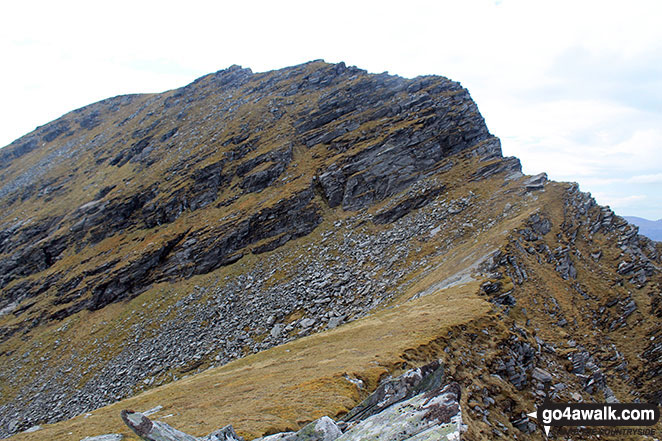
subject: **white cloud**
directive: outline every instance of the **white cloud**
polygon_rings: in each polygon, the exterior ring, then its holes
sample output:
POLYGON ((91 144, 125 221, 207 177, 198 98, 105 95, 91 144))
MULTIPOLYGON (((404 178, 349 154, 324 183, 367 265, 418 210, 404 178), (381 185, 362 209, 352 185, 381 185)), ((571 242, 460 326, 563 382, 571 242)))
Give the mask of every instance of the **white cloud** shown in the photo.
POLYGON ((651 208, 659 189, 659 167, 662 162, 662 72, 662 3, 656 0, 611 1, 538 0, 396 1, 338 1, 331 3, 300 1, 221 2, 192 0, 188 2, 119 0, 112 3, 64 0, 57 2, 27 0, 3 4, 3 24, 0 28, 0 52, 3 58, 0 146, 69 110, 106 97, 123 93, 156 92, 184 85, 199 76, 237 63, 261 72, 318 58, 333 62, 344 61, 375 72, 387 71, 406 76, 437 73, 461 81, 473 94, 492 132, 503 139, 504 152, 521 157, 526 172, 548 171, 552 178, 579 181, 585 187, 621 198, 633 195, 647 195, 649 200, 633 199, 628 207, 635 214, 662 217, 662 213, 651 208))
POLYGON ((634 176, 628 179, 629 183, 641 184, 658 184, 662 183, 662 173, 657 173, 653 174, 634 176))
POLYGON ((615 196, 611 193, 595 192, 597 193, 591 193, 598 203, 609 206, 616 211, 626 210, 647 200, 648 198, 644 195, 615 196))

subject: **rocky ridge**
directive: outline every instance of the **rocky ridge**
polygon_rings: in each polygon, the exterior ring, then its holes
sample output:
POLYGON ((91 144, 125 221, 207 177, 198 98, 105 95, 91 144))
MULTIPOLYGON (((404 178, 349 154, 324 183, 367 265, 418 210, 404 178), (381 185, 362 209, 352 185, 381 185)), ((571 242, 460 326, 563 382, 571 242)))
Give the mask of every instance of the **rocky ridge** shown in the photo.
MULTIPOLYGON (((537 436, 536 425, 525 415, 541 397, 543 383, 552 381, 555 398, 591 400, 660 400, 659 387, 660 248, 637 233, 637 229, 572 185, 548 182, 545 175, 522 177, 518 159, 502 157, 499 141, 489 133, 475 105, 461 85, 441 77, 404 78, 368 74, 356 68, 315 62, 260 75, 235 66, 164 94, 112 98, 68 114, 2 149, 0 243, 1 286, 0 419, 5 435, 74 416, 237 359, 372 316, 379 311, 442 295, 477 282, 475 295, 492 306, 490 314, 479 313, 389 363, 385 372, 442 358, 450 377, 466 389, 462 402, 470 437, 537 436)), ((236 425, 246 436, 262 435, 266 427, 249 429, 236 425)), ((355 387, 352 400, 368 392, 355 387)))
MULTIPOLYGON (((234 67, 166 96, 153 97, 126 119, 118 120, 81 149, 92 149, 95 157, 91 170, 105 166, 122 169, 130 160, 137 163, 135 170, 166 168, 166 181, 175 176, 179 182, 165 186, 156 172, 152 184, 146 176, 138 189, 118 197, 117 184, 106 178, 97 194, 75 210, 34 222, 9 222, 3 227, 1 252, 8 255, 0 261, 0 287, 4 287, 3 307, 43 293, 53 286, 63 286, 56 295, 60 304, 72 304, 58 315, 58 319, 85 308, 97 309, 142 291, 150 283, 205 273, 238 260, 247 246, 270 239, 250 251, 257 253, 273 250, 288 240, 310 233, 321 221, 320 206, 314 200, 317 190, 329 207, 357 210, 397 193, 431 171, 443 158, 490 138, 475 104, 457 83, 439 79, 421 79, 409 83, 397 77, 366 75, 364 71, 339 65, 307 73, 305 66, 265 75, 254 75, 249 71, 234 67), (217 203, 218 207, 228 207, 228 221, 216 223, 201 241, 193 230, 170 236, 161 246, 124 265, 111 260, 74 278, 54 270, 44 282, 8 283, 51 268, 66 251, 97 242, 133 227, 148 229, 173 223, 183 214, 199 210, 217 199, 220 191, 234 180, 233 195, 217 203), (294 147, 313 149, 325 148, 330 159, 328 167, 323 161, 318 170, 293 177, 292 195, 245 216, 237 223, 235 205, 240 196, 266 190, 292 162, 294 147), (184 101, 202 106, 213 100, 204 92, 212 86, 221 92, 221 104, 210 106, 209 115, 221 115, 221 124, 198 121, 187 130, 176 126, 154 140, 158 128, 186 118, 182 114, 172 115, 175 104, 184 101), (176 138, 209 151, 189 157, 166 157, 171 149, 181 150, 181 142, 169 142, 176 138), (279 141, 282 147, 255 154, 280 138, 266 140, 262 132, 286 130, 294 131, 292 139, 279 141), (129 138, 103 144, 107 132, 126 133, 128 124, 140 114, 144 115, 129 138), (250 124, 251 105, 266 106, 273 119, 250 124), (247 113, 247 121, 235 132, 223 127, 224 120, 233 118, 233 113, 247 113), (361 129, 377 119, 390 116, 384 120, 385 132, 380 126, 361 129), (201 127, 214 134, 207 140, 194 136, 201 127), (197 165, 205 155, 221 157, 206 165, 197 165), (283 103, 276 106, 274 94, 282 94, 283 103), (287 97, 296 93, 304 106, 287 97), (115 154, 118 145, 131 145, 115 154), (283 90, 284 85, 296 80, 290 88, 283 90), (243 92, 238 99, 231 93, 243 92)), ((9 176, 0 193, 8 193, 8 210, 19 201, 16 187, 24 188, 21 201, 36 193, 48 202, 68 190, 73 179, 58 177, 60 184, 42 183, 42 176, 61 162, 47 155, 41 162, 16 177, 9 176)), ((42 141, 57 141, 52 129, 45 128, 9 146, 4 156, 19 155, 41 135, 42 141)), ((94 113, 98 125, 101 112, 96 110, 103 102, 80 111, 94 113)), ((71 140, 57 150, 81 154, 80 150, 70 146, 71 140)), ((111 115, 120 110, 115 105, 107 110, 111 115)), ((80 128, 90 126, 78 121, 80 128)))

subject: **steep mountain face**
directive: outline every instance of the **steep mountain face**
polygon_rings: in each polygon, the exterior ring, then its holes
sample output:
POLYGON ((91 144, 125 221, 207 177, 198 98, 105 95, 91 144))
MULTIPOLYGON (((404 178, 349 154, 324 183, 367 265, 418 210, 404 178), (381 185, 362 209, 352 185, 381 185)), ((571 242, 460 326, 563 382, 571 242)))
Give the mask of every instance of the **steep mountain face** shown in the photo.
POLYGON ((526 416, 542 398, 541 383, 552 379, 556 398, 570 400, 662 400, 661 248, 572 184, 548 182, 545 176, 523 177, 518 159, 502 157, 499 140, 490 134, 474 102, 461 84, 436 76, 405 79, 385 74, 373 75, 354 67, 315 62, 258 75, 236 65, 164 94, 114 97, 78 110, 40 128, 0 150, 0 435, 14 434, 36 424, 62 422, 17 439, 64 438, 108 432, 122 422, 109 419, 89 425, 64 420, 131 396, 135 406, 148 405, 147 396, 158 400, 187 432, 209 433, 224 419, 249 438, 296 428, 322 415, 344 415, 386 376, 441 358, 449 379, 461 385, 467 440, 514 435, 542 439, 541 433, 526 416), (195 403, 189 401, 192 384, 197 385, 195 403), (208 396, 219 383, 224 389, 208 396))
POLYGON ((306 235, 321 223, 323 206, 357 211, 403 190, 422 177, 435 171, 442 159, 485 141, 484 151, 498 154, 498 143, 491 138, 474 103, 458 84, 441 78, 422 78, 412 82, 386 75, 374 76, 341 65, 316 69, 314 64, 257 76, 237 66, 202 79, 182 89, 161 95, 113 98, 70 114, 3 149, 3 185, 0 191, 5 211, 0 286, 6 291, 3 306, 45 293, 56 286, 57 303, 69 307, 57 309, 56 318, 63 318, 82 309, 97 309, 140 292, 152 283, 179 279, 209 272, 239 260, 243 254, 271 251, 291 239, 306 235), (148 231, 159 236, 152 248, 138 251, 139 258, 125 260, 108 238, 134 236, 134 240, 145 238, 148 231), (54 264, 90 248, 84 267, 54 264), (48 280, 30 276, 48 270, 48 280), (18 209, 26 218, 15 218, 18 209))

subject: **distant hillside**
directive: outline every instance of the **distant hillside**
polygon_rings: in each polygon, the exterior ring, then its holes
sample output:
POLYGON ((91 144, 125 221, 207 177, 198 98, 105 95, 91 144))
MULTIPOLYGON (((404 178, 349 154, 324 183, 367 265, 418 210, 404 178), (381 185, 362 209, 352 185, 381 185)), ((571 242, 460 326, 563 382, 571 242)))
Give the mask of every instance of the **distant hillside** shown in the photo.
POLYGON ((639 227, 639 232, 653 240, 658 241, 662 241, 662 219, 655 221, 633 216, 625 216, 625 219, 629 222, 639 227))

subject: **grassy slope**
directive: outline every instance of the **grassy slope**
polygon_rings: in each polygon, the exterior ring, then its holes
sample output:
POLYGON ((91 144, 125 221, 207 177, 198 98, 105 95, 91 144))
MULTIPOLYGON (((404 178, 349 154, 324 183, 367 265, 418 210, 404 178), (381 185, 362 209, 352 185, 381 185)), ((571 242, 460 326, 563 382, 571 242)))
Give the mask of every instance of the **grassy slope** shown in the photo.
POLYGON ((382 375, 403 368, 403 354, 428 344, 453 326, 467 322, 488 313, 489 304, 477 296, 477 281, 467 285, 455 287, 383 310, 367 318, 353 322, 339 328, 310 336, 289 343, 160 387, 95 411, 88 417, 80 416, 71 420, 47 426, 36 433, 15 435, 12 439, 21 440, 54 439, 80 439, 85 436, 113 432, 131 435, 119 418, 120 409, 146 410, 157 405, 165 406, 154 418, 174 414, 164 421, 187 432, 201 436, 225 424, 232 424, 244 436, 253 437, 263 433, 291 429, 323 415, 338 416, 354 406, 366 394, 342 376, 362 379, 369 390, 374 388, 382 375))

